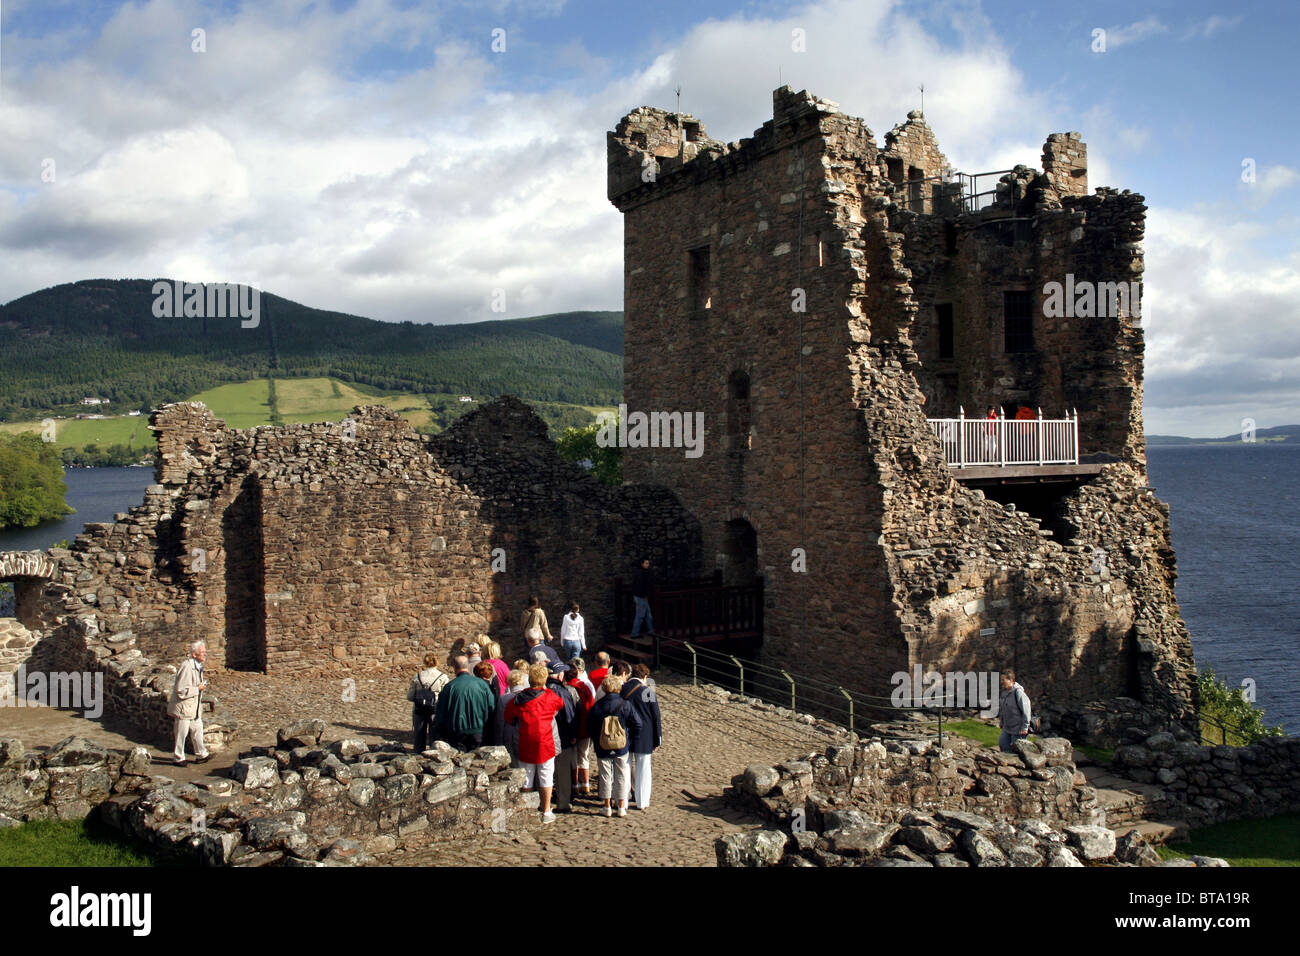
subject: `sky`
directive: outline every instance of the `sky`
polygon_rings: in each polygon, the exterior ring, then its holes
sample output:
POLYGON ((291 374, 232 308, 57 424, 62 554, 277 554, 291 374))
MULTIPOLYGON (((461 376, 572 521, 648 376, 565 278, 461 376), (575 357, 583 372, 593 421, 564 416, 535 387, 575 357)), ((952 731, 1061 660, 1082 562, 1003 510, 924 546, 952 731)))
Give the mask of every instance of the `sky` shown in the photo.
POLYGON ((1146 431, 1210 437, 1238 432, 1248 417, 1260 428, 1300 422, 1300 221, 1298 10, 1292 3, 1110 2, 1036 5, 995 0, 823 0, 807 4, 665 0, 625 4, 563 0, 262 2, 0 0, 0 301, 77 279, 138 277, 247 283, 306 304, 385 320, 448 323, 622 306, 622 222, 605 197, 605 132, 639 104, 681 108, 699 117, 715 139, 739 140, 771 117, 771 91, 783 82, 826 98, 866 121, 878 139, 924 99, 925 116, 954 167, 969 172, 1038 164, 1047 133, 1077 129, 1089 146, 1089 185, 1132 189, 1148 202, 1142 325, 1146 334, 1146 431))

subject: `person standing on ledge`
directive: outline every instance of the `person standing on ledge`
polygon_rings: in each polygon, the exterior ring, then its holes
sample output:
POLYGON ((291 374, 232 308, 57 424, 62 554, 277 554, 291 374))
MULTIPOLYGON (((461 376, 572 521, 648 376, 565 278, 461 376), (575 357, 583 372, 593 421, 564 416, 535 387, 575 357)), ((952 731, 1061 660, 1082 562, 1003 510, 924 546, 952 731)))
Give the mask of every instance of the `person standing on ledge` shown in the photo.
POLYGON ((459 654, 454 659, 455 679, 450 682, 438 697, 434 725, 438 737, 464 753, 482 747, 484 735, 495 709, 495 699, 488 682, 476 677, 470 672, 467 655, 459 654))
POLYGON ((653 598, 655 583, 654 573, 651 569, 651 562, 649 558, 644 558, 639 567, 634 573, 631 586, 636 608, 631 637, 639 636, 644 621, 648 635, 654 633, 654 625, 649 602, 653 598))
POLYGON ((540 606, 539 599, 535 594, 529 596, 529 603, 522 616, 522 632, 527 642, 530 631, 535 628, 540 631, 544 640, 548 645, 553 643, 554 639, 550 631, 544 610, 540 606))
POLYGON ((188 735, 196 758, 195 763, 205 763, 210 757, 205 744, 201 714, 202 692, 209 686, 203 679, 203 666, 206 656, 206 645, 200 640, 190 646, 190 657, 185 660, 178 670, 168 703, 168 714, 174 718, 175 735, 174 746, 174 763, 178 766, 185 766, 185 742, 188 735))
POLYGON ((1001 691, 999 711, 999 719, 1001 730, 999 741, 999 749, 1004 752, 1014 752, 1014 744, 1017 739, 1026 739, 1029 733, 1031 722, 1031 704, 1023 687, 1015 681, 1015 673, 1013 669, 1008 669, 1001 672, 1000 679, 1001 691))

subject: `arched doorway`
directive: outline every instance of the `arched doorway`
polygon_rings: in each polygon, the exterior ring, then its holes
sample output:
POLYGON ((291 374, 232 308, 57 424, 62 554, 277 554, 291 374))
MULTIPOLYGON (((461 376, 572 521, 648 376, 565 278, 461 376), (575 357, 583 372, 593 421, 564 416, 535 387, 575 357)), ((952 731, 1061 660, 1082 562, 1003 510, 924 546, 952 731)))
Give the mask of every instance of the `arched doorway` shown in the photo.
POLYGON ((725 564, 723 569, 724 584, 735 586, 752 584, 759 573, 757 538, 755 530, 747 520, 739 518, 727 522, 723 545, 725 564))

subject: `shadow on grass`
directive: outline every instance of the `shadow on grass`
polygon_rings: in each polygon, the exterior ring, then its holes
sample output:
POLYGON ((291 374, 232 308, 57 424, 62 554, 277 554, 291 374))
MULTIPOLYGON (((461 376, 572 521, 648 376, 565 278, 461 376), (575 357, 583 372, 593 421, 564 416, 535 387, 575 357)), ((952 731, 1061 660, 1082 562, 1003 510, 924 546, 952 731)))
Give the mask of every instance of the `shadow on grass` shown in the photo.
POLYGON ((1157 848, 1163 858, 1198 856, 1222 857, 1232 866, 1300 866, 1300 814, 1292 813, 1263 819, 1226 822, 1192 831, 1188 841, 1157 848))

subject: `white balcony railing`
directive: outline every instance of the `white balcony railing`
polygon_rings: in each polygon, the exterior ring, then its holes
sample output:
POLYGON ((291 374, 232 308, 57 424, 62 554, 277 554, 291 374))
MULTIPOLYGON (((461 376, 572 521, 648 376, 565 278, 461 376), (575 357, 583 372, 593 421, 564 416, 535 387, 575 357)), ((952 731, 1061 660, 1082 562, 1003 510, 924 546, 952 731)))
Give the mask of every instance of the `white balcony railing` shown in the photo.
POLYGON ((940 439, 950 467, 1078 464, 1078 413, 1063 419, 1044 419, 1040 408, 1036 419, 1007 419, 1000 414, 998 418, 965 418, 963 407, 958 418, 942 419, 927 419, 933 434, 940 439))

